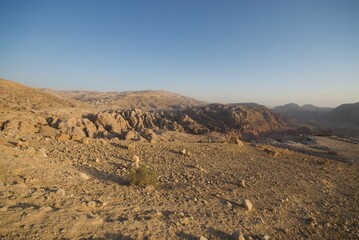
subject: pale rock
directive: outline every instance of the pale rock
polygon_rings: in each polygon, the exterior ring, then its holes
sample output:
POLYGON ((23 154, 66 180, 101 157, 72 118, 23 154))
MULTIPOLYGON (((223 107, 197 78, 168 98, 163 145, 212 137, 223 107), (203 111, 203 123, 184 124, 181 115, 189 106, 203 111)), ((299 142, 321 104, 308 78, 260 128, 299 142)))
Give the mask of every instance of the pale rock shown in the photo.
POLYGON ((65 190, 60 188, 60 190, 59 188, 56 192, 56 194, 60 195, 65 196, 65 190))
POLYGON ((29 147, 29 143, 25 141, 20 140, 20 141, 17 142, 17 146, 21 148, 24 148, 29 147))
POLYGON ((42 206, 40 209, 40 211, 46 212, 50 212, 54 209, 52 207, 48 206, 42 206))
POLYGON ((47 152, 45 148, 41 148, 37 150, 39 155, 44 156, 42 157, 47 157, 47 152))
POLYGON ((135 163, 139 163, 140 160, 138 156, 136 155, 135 154, 132 158, 132 161, 135 163))
POLYGON ((182 151, 181 149, 181 154, 186 155, 187 155, 187 152, 185 148, 184 147, 182 151))
POLYGON ((242 141, 238 139, 236 139, 236 143, 239 147, 243 147, 244 145, 242 141))
POLYGON ((90 179, 90 175, 89 177, 88 175, 84 173, 80 173, 79 175, 81 179, 82 178, 84 180, 89 180, 90 179))
POLYGON ((138 156, 134 155, 132 159, 132 161, 134 162, 130 163, 130 168, 137 169, 140 167, 139 161, 140 163, 140 161, 138 156))
POLYGON ((95 201, 89 201, 87 204, 88 207, 93 208, 97 206, 95 205, 97 205, 95 201))
POLYGON ((36 153, 36 149, 34 147, 30 147, 25 151, 29 154, 35 154, 36 153))
POLYGON ((246 199, 244 201, 244 207, 249 211, 251 211, 253 208, 253 206, 250 200, 246 199))
POLYGON ((241 180, 240 182, 240 186, 244 188, 246 187, 246 183, 245 180, 241 180))

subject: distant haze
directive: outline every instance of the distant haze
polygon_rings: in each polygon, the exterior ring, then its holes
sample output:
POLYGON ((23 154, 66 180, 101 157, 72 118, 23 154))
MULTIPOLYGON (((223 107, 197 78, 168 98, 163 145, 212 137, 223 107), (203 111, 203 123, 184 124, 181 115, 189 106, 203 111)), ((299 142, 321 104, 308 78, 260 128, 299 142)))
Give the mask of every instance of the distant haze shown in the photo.
POLYGON ((359 102, 359 0, 313 0, 291 1, 286 0, 190 1, 122 1, 64 0, 60 1, 34 0, 0 0, 0 77, 22 83, 32 87, 65 90, 126 91, 152 89, 163 89, 209 102, 233 103, 238 102, 256 102, 271 107, 292 102, 302 105, 307 103, 327 107, 335 107, 343 103, 359 102))

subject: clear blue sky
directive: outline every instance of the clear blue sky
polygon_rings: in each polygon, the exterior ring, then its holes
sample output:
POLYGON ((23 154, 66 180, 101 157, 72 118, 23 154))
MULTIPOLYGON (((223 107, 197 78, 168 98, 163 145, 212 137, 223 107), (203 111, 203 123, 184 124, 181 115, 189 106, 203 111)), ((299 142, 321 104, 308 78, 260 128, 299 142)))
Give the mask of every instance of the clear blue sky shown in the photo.
POLYGON ((69 90, 121 91, 151 89, 164 89, 211 102, 256 102, 271 106, 292 102, 300 104, 312 103, 321 106, 336 106, 344 102, 359 102, 359 0, 353 0, 240 0, 236 1, 156 0, 118 0, 114 1, 104 0, 0 0, 0 77, 35 87, 69 90))

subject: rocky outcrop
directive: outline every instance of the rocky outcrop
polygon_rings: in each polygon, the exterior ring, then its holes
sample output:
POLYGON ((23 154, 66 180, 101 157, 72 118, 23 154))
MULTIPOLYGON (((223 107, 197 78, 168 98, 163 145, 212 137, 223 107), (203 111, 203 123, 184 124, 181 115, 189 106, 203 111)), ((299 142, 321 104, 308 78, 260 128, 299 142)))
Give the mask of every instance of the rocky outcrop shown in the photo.
POLYGON ((80 141, 85 138, 116 138, 131 140, 137 139, 138 140, 145 139, 150 142, 154 142, 158 141, 156 133, 161 130, 165 130, 190 133, 200 135, 209 133, 213 131, 223 133, 234 133, 238 136, 254 136, 283 126, 283 123, 279 117, 267 109, 257 109, 241 106, 214 104, 201 107, 194 107, 183 110, 151 111, 146 111, 139 109, 113 110, 105 111, 95 114, 88 114, 78 118, 59 119, 57 118, 39 119, 35 120, 30 118, 21 120, 13 119, 2 123, 2 129, 6 131, 15 129, 21 132, 37 132, 41 131, 44 136, 52 137, 56 134, 63 134, 70 137, 71 139, 80 141))
POLYGON ((139 135, 151 142, 155 142, 155 132, 159 130, 166 130, 191 133, 192 134, 205 134, 214 131, 225 133, 234 131, 241 135, 255 136, 261 133, 267 132, 280 127, 284 125, 280 118, 267 109, 257 109, 241 106, 214 104, 201 107, 194 107, 183 110, 170 110, 157 112, 151 111, 144 111, 140 109, 109 111, 105 111, 97 114, 89 114, 78 120, 70 119, 63 123, 59 123, 59 128, 62 133, 73 135, 75 131, 81 137, 80 129, 88 137, 118 137, 124 139, 138 139, 139 135))

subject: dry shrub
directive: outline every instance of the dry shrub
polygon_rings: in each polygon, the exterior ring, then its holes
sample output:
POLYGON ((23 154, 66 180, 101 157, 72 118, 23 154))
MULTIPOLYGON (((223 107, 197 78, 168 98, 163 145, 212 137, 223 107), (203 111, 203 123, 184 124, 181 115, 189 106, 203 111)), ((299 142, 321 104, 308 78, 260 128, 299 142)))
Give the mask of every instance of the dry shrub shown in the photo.
POLYGON ((129 181, 131 185, 136 185, 144 187, 150 186, 157 187, 159 186, 158 176, 156 172, 146 166, 142 166, 136 169, 131 169, 129 173, 129 181))

